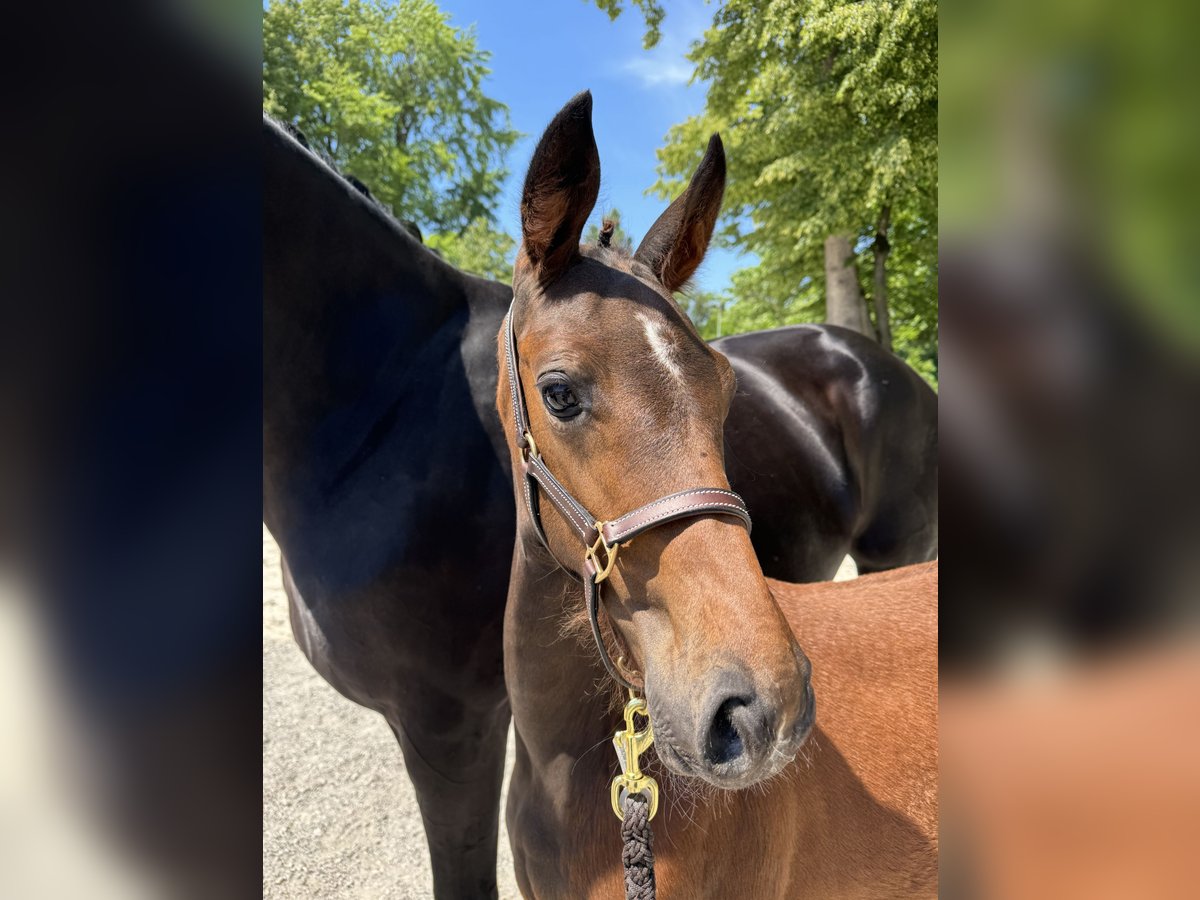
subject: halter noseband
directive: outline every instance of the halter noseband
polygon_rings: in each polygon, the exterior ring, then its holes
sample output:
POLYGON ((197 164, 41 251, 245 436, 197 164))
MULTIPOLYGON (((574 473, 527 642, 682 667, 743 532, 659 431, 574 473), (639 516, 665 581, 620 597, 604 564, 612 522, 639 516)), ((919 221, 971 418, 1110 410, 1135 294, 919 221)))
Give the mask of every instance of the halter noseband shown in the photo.
POLYGON ((738 518, 750 530, 751 522, 748 510, 742 498, 734 492, 718 488, 694 488, 662 497, 605 523, 595 517, 561 485, 543 461, 530 430, 519 372, 513 322, 515 298, 504 320, 505 350, 517 443, 520 451, 527 507, 542 543, 553 556, 542 525, 539 507, 539 488, 581 539, 584 549, 584 560, 579 573, 558 561, 561 566, 584 583, 587 596, 587 607, 592 633, 603 665, 612 678, 632 693, 637 689, 618 669, 610 657, 602 639, 598 619, 600 585, 611 573, 621 546, 651 528, 683 518, 711 515, 726 515, 738 518))

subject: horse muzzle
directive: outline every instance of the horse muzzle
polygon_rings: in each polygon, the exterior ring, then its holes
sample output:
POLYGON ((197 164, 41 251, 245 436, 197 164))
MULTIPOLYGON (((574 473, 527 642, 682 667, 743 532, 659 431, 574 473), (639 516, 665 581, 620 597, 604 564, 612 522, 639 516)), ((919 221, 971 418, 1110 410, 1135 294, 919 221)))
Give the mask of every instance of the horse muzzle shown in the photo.
POLYGON ((657 713, 658 753, 667 767, 680 774, 696 777, 723 789, 742 789, 775 775, 791 762, 811 732, 815 717, 815 704, 810 675, 811 667, 803 652, 796 648, 796 673, 785 685, 755 686, 754 679, 742 669, 723 669, 716 673, 706 692, 689 729, 677 729, 668 713, 662 709, 657 713), (680 740, 689 730, 692 734, 683 747, 680 740))

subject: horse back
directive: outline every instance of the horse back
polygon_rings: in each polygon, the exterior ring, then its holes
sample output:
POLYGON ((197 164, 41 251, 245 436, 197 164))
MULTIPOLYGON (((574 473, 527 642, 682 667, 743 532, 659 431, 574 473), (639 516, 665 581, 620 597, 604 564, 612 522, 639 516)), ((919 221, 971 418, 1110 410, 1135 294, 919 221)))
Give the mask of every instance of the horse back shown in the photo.
POLYGON ((844 582, 803 585, 769 581, 776 600, 812 664, 818 739, 832 746, 811 748, 816 753, 836 751, 870 794, 885 807, 906 818, 930 842, 936 844, 938 808, 937 792, 938 688, 937 657, 938 565, 936 561, 870 575, 844 582))
POLYGON ((862 573, 930 560, 937 550, 937 396, 911 368, 870 339, 849 330, 827 325, 799 325, 727 337, 713 343, 727 357, 737 372, 739 388, 727 419, 727 470, 732 487, 746 498, 758 525, 752 538, 767 575, 790 581, 816 581, 831 578, 845 554, 853 555, 862 573), (794 515, 797 505, 805 510, 805 516, 794 515))

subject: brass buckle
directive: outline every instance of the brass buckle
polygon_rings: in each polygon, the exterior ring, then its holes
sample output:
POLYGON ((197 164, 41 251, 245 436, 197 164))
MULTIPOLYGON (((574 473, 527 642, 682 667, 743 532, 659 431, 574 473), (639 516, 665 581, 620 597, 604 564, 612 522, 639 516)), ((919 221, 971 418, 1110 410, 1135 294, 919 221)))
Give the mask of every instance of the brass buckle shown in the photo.
POLYGON ((621 546, 618 542, 608 546, 603 537, 603 522, 597 521, 593 526, 598 534, 596 542, 585 550, 585 560, 591 560, 596 571, 594 582, 598 585, 608 578, 616 563, 618 552, 621 546), (599 552, 602 547, 605 555, 605 561, 602 565, 599 556, 599 552))
POLYGON ((524 435, 527 445, 522 451, 525 455, 526 461, 531 457, 536 457, 540 456, 536 443, 530 431, 525 431, 524 435))
POLYGON ((622 769, 622 774, 615 777, 611 785, 611 801, 613 809, 618 818, 623 821, 624 815, 621 803, 625 795, 636 794, 646 794, 649 804, 649 819, 653 818, 657 811, 659 798, 659 788, 654 778, 641 773, 639 757, 649 749, 654 739, 652 725, 649 721, 648 707, 645 700, 634 696, 631 690, 630 699, 624 707, 625 730, 614 733, 613 743, 622 769), (644 731, 637 731, 634 722, 635 714, 647 717, 647 725, 644 731))

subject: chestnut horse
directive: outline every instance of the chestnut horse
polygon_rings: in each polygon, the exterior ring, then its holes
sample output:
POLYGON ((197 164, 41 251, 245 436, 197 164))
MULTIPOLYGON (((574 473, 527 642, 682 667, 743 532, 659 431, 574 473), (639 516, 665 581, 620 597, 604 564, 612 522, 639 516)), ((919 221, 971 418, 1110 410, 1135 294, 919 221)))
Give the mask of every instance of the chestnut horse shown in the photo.
POLYGON ((671 297, 700 264, 715 225, 724 185, 724 151, 716 135, 686 191, 663 213, 634 255, 578 243, 599 191, 600 167, 591 125, 591 97, 585 92, 567 104, 547 128, 532 158, 521 201, 522 241, 515 268, 513 305, 501 333, 497 400, 514 474, 518 526, 504 627, 505 672, 518 748, 507 813, 519 887, 530 897, 620 897, 623 893, 620 839, 608 798, 615 763, 606 746, 619 720, 609 691, 596 689, 608 671, 644 691, 654 732, 667 797, 657 823, 658 879, 664 896, 844 897, 936 895, 936 566, 918 566, 841 585, 768 585, 751 544, 740 498, 728 491, 721 435, 735 390, 735 374, 725 357, 704 342, 671 297), (607 634, 595 629, 599 652, 583 655, 573 639, 584 607, 576 583, 605 580, 607 634), (638 532, 605 560, 595 554, 622 530, 638 532), (815 729, 814 682, 830 706, 815 729), (796 636, 804 638, 819 668, 816 678, 796 636), (579 509, 617 518, 589 524, 579 509), (586 566, 584 548, 595 531, 601 535, 586 566), (727 790, 722 796, 690 789, 698 784, 727 790), (621 523, 653 521, 649 531, 621 523), (803 762, 792 762, 808 741, 803 762))

